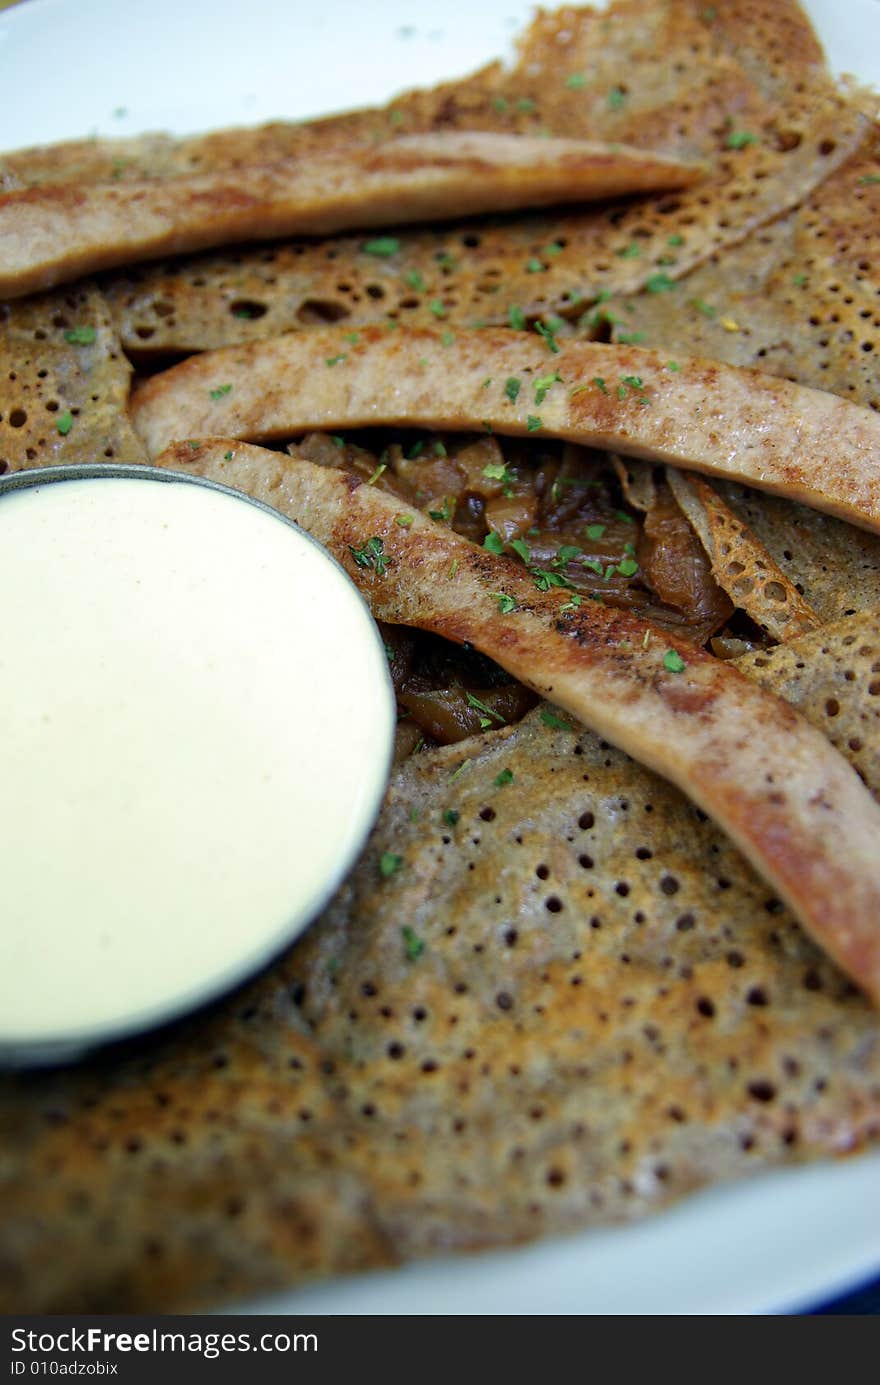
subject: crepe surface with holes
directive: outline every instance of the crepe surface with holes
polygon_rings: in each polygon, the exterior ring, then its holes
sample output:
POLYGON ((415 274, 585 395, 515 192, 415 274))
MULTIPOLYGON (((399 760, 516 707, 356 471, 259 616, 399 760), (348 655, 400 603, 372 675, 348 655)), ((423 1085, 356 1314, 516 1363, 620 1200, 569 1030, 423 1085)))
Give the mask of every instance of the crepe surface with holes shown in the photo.
MULTIPOLYGON (((517 726, 415 757, 398 769, 364 857, 313 930, 260 979, 213 1011, 166 1035, 105 1054, 73 1071, 4 1078, 0 1086, 0 1123, 7 1132, 0 1157, 0 1302, 6 1312, 192 1309, 318 1277, 455 1249, 476 1249, 637 1217, 703 1185, 792 1162, 857 1151, 880 1134, 880 1019, 807 938, 720 832, 673 788, 543 706, 517 726), (401 858, 392 876, 379 869, 383 851, 401 858)), ((794 701, 848 755, 875 792, 880 788, 880 619, 874 611, 742 662, 744 671, 794 701)))
POLYGON ((451 324, 504 323, 513 309, 527 316, 559 312, 579 330, 592 330, 588 309, 609 295, 636 292, 646 284, 676 281, 719 249, 736 243, 796 204, 863 143, 868 125, 859 101, 844 96, 829 79, 814 35, 798 6, 741 0, 713 9, 693 0, 617 0, 607 12, 565 9, 538 18, 521 42, 518 61, 509 71, 497 63, 459 82, 403 96, 387 107, 297 127, 273 126, 229 142, 214 136, 194 140, 74 146, 65 157, 26 153, 6 159, 7 184, 75 175, 79 181, 212 170, 245 158, 263 158, 387 140, 422 131, 471 130, 576 135, 707 161, 711 171, 696 189, 657 199, 636 198, 599 208, 401 231, 378 257, 363 236, 301 241, 170 262, 107 279, 109 300, 123 340, 131 351, 194 351, 332 320, 432 322, 440 315, 451 324))

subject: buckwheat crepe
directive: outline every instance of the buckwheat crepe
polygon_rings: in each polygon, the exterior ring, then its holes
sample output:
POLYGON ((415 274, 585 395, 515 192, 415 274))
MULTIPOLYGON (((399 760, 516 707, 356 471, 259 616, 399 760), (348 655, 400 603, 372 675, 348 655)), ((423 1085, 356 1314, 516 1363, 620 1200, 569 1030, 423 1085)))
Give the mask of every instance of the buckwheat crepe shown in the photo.
MULTIPOLYGON (((880 1136, 880 1023, 876 1010, 703 810, 551 700, 502 726, 494 683, 466 708, 474 734, 401 757, 364 857, 310 933, 251 985, 209 1012, 63 1071, 5 1076, 0 1083, 0 1303, 6 1312, 198 1309, 339 1273, 638 1218, 705 1185, 867 1148, 880 1136)), ((378 254, 358 235, 196 255, 19 300, 3 308, 10 381, 0 407, 0 456, 11 469, 96 454, 138 461, 157 449, 125 409, 131 363, 298 333, 302 340, 398 322, 433 329, 441 357, 481 323, 512 329, 543 362, 521 387, 523 438, 406 432, 327 437, 275 434, 276 465, 341 466, 349 492, 415 496, 404 509, 450 547, 491 534, 532 546, 513 599, 546 580, 538 606, 603 600, 658 630, 659 648, 703 664, 705 645, 734 659, 736 676, 796 709, 850 765, 875 800, 880 790, 880 537, 847 521, 745 482, 544 441, 527 425, 561 390, 547 332, 561 348, 648 352, 675 365, 692 356, 767 373, 765 389, 825 391, 863 416, 878 406, 874 100, 831 83, 815 38, 797 5, 764 1, 618 0, 606 14, 571 9, 539 15, 521 42, 518 64, 397 100, 387 109, 256 131, 231 152, 227 136, 87 142, 4 157, 3 186, 127 183, 321 153, 422 132, 483 130, 616 141, 712 166, 699 187, 592 208, 394 230, 378 254), (572 557, 562 529, 595 503, 594 533, 572 557), (685 565, 701 600, 690 606, 664 567, 664 552, 685 565), (477 496, 479 521, 450 495, 477 496), (556 547, 535 556, 556 523, 556 547)), ((218 375, 182 430, 181 466, 218 449, 198 433, 236 401, 218 375)), ((378 586, 373 530, 349 536, 364 586, 378 586)), ((819 470, 822 486, 838 486, 833 448, 819 470)), ((645 416, 633 365, 626 401, 645 416)), ((784 464, 810 468, 797 436, 784 464)), ((389 653, 409 658, 389 625, 389 653)))

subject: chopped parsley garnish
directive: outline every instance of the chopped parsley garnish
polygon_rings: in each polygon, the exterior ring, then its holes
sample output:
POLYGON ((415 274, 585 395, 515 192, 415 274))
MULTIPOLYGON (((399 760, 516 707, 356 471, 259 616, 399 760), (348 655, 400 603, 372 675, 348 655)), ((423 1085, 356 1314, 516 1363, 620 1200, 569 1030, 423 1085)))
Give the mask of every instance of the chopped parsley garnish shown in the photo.
POLYGON ((587 79, 584 73, 572 73, 566 78, 565 85, 568 90, 578 90, 584 87, 587 79))
POLYGON ((519 330, 524 330, 527 324, 525 315, 521 307, 514 305, 509 308, 508 318, 510 326, 514 329, 519 330))
POLYGON ((509 614, 517 609, 517 602, 513 597, 505 593, 500 592, 490 593, 492 599, 497 601, 499 613, 503 615, 509 614))
POLYGON ((379 870, 383 878, 388 878, 397 872, 403 864, 403 857, 394 853, 386 851, 381 854, 379 862, 379 870))
POLYGON ((617 572, 621 575, 627 577, 635 575, 638 571, 639 565, 635 558, 627 556, 621 560, 617 567, 617 572))
POLYGON ((74 420, 72 413, 68 410, 58 416, 56 424, 57 432, 62 436, 66 436, 71 430, 73 426, 74 420))
POLYGON ((356 331, 345 333, 345 339, 352 344, 357 344, 360 338, 359 333, 356 331))
POLYGON ((387 658, 390 663, 394 662, 396 657, 394 649, 386 642, 384 642, 384 648, 387 658))
POLYGON ((439 440, 433 442, 431 449, 435 456, 442 458, 446 458, 448 455, 447 450, 443 442, 439 440))
POLYGON ((605 380, 600 377, 594 377, 592 382, 600 391, 602 393, 607 395, 608 391, 605 380))
POLYGON ((676 361, 671 360, 665 363, 665 369, 666 369, 674 373, 678 373, 682 370, 680 364, 676 361))
POLYGON ((509 101, 504 97, 499 95, 493 98, 492 105, 496 112, 501 113, 505 113, 509 107, 509 101))
POLYGON ((451 346, 455 341, 455 337, 452 332, 446 331, 441 338, 441 345, 445 347, 451 346))
POLYGON ((345 444, 344 438, 338 435, 331 435, 331 442, 338 448, 343 448, 345 444))
POLYGON ((552 258, 560 254, 564 248, 561 243, 553 241, 542 248, 541 253, 546 257, 552 258))
POLYGON ((515 402, 519 394, 521 387, 521 381, 515 377, 510 377, 506 382, 504 391, 507 397, 511 402, 515 402))
POLYGON ((459 565, 459 561, 456 557, 453 561, 450 566, 449 576, 450 580, 454 578, 457 572, 459 565))
POLYGON ((407 271, 404 277, 405 283, 411 288, 418 292, 423 292, 425 288, 425 283, 422 274, 417 270, 407 271))
POLYGON ((395 522, 399 527, 406 528, 410 527, 413 522, 413 516, 408 514, 398 514, 395 518, 395 522))
POLYGON ((635 522, 632 516, 623 510, 615 510, 615 516, 621 521, 630 524, 635 522))
POLYGON ((528 415, 526 424, 528 432, 534 432, 539 430, 544 426, 540 416, 528 415))
POLYGON ((752 144, 758 142, 758 136, 746 131, 730 131, 727 135, 724 142, 726 148, 733 149, 740 149, 752 144))
POLYGON ((637 330, 630 332, 619 331, 618 338, 621 344, 637 344, 645 340, 646 334, 644 331, 637 330))
POLYGON ((504 550, 504 543, 496 531, 490 531, 485 537, 483 541, 483 548, 488 551, 497 555, 503 554, 504 550))
POLYGON ((555 557, 552 561, 552 566, 558 568, 567 565, 582 555, 582 549, 576 545, 569 545, 563 544, 559 548, 555 557))
POLYGON ((335 356, 324 359, 327 367, 333 367, 338 364, 342 363, 346 360, 346 356, 343 352, 335 356))
POLYGON ((514 778, 514 773, 509 768, 505 768, 495 778, 494 783, 496 787, 502 787, 513 782, 514 778))
POLYGON ((446 308, 441 300, 435 299, 430 302, 429 307, 432 314, 438 318, 442 318, 446 316, 446 308))
POLYGON ((510 484, 513 478, 506 465, 503 461, 489 463, 483 469, 482 474, 486 479, 493 480, 499 480, 506 484, 510 484))
POLYGON ((876 184, 880 183, 880 174, 869 174, 861 177, 858 179, 859 184, 864 185, 876 184))
POLYGON ((407 459, 414 460, 423 452, 425 445, 424 440, 419 440, 411 446, 407 453, 407 459))
POLYGON ((213 401, 217 401, 231 393, 232 387, 232 383, 226 383, 210 390, 210 397, 213 401))
POLYGON ((615 86, 610 91, 608 97, 608 105, 610 109, 615 110, 620 109, 624 104, 626 97, 626 93, 620 86, 615 86))
POLYGON ((425 943, 415 932, 410 926, 404 925, 401 929, 401 934, 403 939, 405 955, 409 961, 416 961, 421 957, 425 949, 425 943))
POLYGON ((441 510, 428 510, 429 517, 437 521, 449 523, 451 517, 450 500, 449 496, 444 496, 441 510))
POLYGON ((390 258, 400 250, 400 241, 397 237, 383 236, 364 242, 361 248, 364 252, 379 258, 390 258))
POLYGON ((227 451, 224 455, 224 460, 229 461, 233 460, 233 455, 232 451, 227 451))
POLYGON ((549 325, 537 321, 534 325, 536 331, 545 341, 552 353, 557 353, 561 350, 556 339, 556 330, 549 325))
POLYGON ((675 673, 681 673, 686 667, 686 661, 674 650, 670 649, 664 654, 663 661, 663 666, 668 672, 675 673))
POLYGON ((64 332, 64 339, 71 344, 78 345, 85 345, 94 344, 97 334, 95 327, 87 326, 79 326, 64 332))
POLYGON ((454 782, 468 768, 471 763, 470 758, 466 758, 462 762, 453 772, 450 776, 450 782, 454 782))
POLYGON ((543 707, 540 714, 542 722, 550 728, 570 731, 572 729, 566 721, 543 707))
POLYGON ((807 281, 807 277, 806 273, 798 273, 793 277, 792 282, 794 286, 803 286, 807 281))
POLYGON ((368 485, 374 485, 382 475, 387 468, 387 463, 380 463, 367 482, 368 485))
POLYGON ((481 713, 480 723, 481 729, 485 730, 489 728, 493 720, 502 725, 506 725, 506 719, 473 694, 468 691, 466 697, 468 705, 481 713))
POLYGON ((389 561, 385 555, 383 541, 379 536, 373 536, 359 549, 349 544, 349 550, 358 568, 375 570, 377 576, 383 576, 389 565, 389 561))
POLYGON ((524 564, 528 565, 531 560, 531 551, 523 539, 515 538, 510 541, 510 548, 520 557, 524 564))
POLYGON ((561 611, 574 610, 579 609, 581 602, 581 596, 578 594, 573 594, 567 602, 559 608, 561 611))
POLYGON ((571 588, 573 584, 561 572, 531 567, 530 571, 536 586, 540 592, 548 592, 552 587, 571 588))
POLYGON ((445 809, 442 814, 442 818, 445 823, 452 827, 456 826, 459 820, 460 814, 457 810, 451 809, 445 809))
POLYGON ((627 259, 641 256, 641 247, 638 242, 631 242, 625 247, 615 252, 618 257, 627 259))
POLYGON ((704 316, 708 318, 714 318, 717 312, 716 308, 710 304, 699 298, 691 299, 691 305, 704 316))
POLYGON ((517 110, 523 113, 533 113, 536 109, 536 102, 531 98, 519 98, 516 103, 517 110))
POLYGON ((622 382, 627 385, 631 386, 635 389, 644 389, 644 385, 641 377, 628 375, 622 377, 622 382))
POLYGON ((652 275, 646 280, 645 287, 648 292, 656 294, 669 291, 675 288, 675 281, 671 279, 668 275, 661 271, 652 275))
POLYGON ((678 247, 684 243, 684 237, 679 233, 674 233, 667 238, 667 244, 672 247, 678 247))
POLYGON ((592 540, 598 540, 602 538, 606 530, 606 525, 601 523, 595 523, 587 526, 586 531, 587 537, 592 540))
POLYGON ((537 273, 545 271, 546 265, 540 260, 535 257, 531 257, 526 263, 525 268, 527 273, 537 273))
POLYGON ((536 406, 540 406, 543 402, 552 385, 556 383, 562 383, 562 378, 556 370, 550 375, 544 376, 535 381, 535 396, 534 401, 536 406))

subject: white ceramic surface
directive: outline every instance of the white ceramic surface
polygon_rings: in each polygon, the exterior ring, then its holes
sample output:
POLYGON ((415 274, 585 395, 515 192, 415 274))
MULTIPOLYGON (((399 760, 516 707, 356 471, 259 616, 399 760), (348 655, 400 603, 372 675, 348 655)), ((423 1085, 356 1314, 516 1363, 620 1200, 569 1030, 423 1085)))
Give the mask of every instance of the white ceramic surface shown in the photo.
MULTIPOLYGON (((301 117, 387 99, 400 89, 458 75, 511 50, 512 37, 532 12, 524 0, 374 0, 322 0, 319 6, 299 0, 156 0, 126 7, 113 0, 30 0, 0 15, 0 71, 3 83, 0 149, 92 133, 121 134, 161 128, 184 132, 278 117, 301 117)), ((880 1154, 780 1174, 699 1195, 666 1213, 633 1227, 594 1232, 506 1253, 431 1263, 329 1284, 251 1305, 247 1312, 496 1314, 669 1313, 705 1314, 792 1311, 845 1288, 880 1269, 880 1154)), ((809 0, 808 5, 835 69, 880 84, 880 0, 809 0)))

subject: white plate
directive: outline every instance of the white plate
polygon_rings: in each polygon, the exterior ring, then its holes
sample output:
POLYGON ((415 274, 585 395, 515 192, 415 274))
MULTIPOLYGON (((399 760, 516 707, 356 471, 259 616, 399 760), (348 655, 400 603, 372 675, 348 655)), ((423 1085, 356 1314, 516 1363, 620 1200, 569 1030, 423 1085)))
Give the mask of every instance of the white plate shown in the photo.
MULTIPOLYGON (((532 6, 519 0, 333 0, 155 0, 132 6, 111 0, 31 0, 0 15, 0 70, 3 74, 0 149, 96 133, 117 135, 162 128, 182 133, 279 117, 301 117, 387 99, 401 88, 459 75, 511 49, 512 36, 528 19, 532 6)), ((696 1196, 671 1211, 629 1228, 594 1232, 517 1251, 424 1264, 325 1285, 249 1306, 247 1312, 495 1314, 670 1313, 741 1313, 789 1311, 836 1293, 880 1269, 880 1154, 783 1173, 696 1196)), ((809 0, 808 6, 834 66, 880 85, 880 0, 809 0)))

